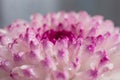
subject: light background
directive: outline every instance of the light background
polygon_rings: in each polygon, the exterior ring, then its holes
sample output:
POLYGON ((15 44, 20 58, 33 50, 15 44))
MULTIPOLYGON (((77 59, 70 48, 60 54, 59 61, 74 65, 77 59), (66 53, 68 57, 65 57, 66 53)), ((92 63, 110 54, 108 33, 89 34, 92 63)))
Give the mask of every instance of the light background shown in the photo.
POLYGON ((0 27, 2 27, 6 26, 16 19, 18 18, 22 19, 29 20, 30 15, 34 13, 39 13, 37 12, 44 14, 48 13, 49 12, 57 12, 61 10, 70 11, 77 11, 84 10, 88 12, 89 14, 93 15, 98 14, 103 15, 106 19, 110 19, 114 21, 116 26, 119 26, 120 24, 120 0, 0 0, 0 27))

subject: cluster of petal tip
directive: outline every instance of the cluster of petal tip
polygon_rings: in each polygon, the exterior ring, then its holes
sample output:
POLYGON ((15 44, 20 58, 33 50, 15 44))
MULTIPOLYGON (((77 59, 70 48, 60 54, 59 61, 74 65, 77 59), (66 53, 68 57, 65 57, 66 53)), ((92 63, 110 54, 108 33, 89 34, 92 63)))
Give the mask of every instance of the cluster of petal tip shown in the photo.
POLYGON ((21 20, 17 20, 15 21, 7 27, 3 28, 5 29, 0 29, 0 80, 120 80, 120 31, 118 27, 114 27, 113 21, 109 20, 104 20, 103 16, 98 15, 94 16, 91 16, 84 11, 82 11, 77 13, 73 12, 65 13, 67 12, 50 13, 43 16, 43 15, 39 14, 35 14, 31 16, 31 20, 32 21, 28 22, 21 20))

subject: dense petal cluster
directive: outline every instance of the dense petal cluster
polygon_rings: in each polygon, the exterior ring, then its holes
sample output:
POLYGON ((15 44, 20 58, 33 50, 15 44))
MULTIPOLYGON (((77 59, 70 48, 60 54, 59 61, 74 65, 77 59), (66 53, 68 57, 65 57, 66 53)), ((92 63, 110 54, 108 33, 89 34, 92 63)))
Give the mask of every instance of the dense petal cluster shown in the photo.
POLYGON ((120 46, 120 31, 118 27, 114 27, 113 21, 109 20, 104 20, 103 16, 98 15, 94 16, 91 16, 84 11, 82 11, 77 13, 73 12, 65 13, 67 12, 50 13, 43 16, 43 15, 39 14, 35 14, 31 16, 31 20, 32 21, 28 22, 21 20, 17 20, 15 21, 7 27, 3 28, 5 29, 0 29, 0 80, 120 80, 120 46))

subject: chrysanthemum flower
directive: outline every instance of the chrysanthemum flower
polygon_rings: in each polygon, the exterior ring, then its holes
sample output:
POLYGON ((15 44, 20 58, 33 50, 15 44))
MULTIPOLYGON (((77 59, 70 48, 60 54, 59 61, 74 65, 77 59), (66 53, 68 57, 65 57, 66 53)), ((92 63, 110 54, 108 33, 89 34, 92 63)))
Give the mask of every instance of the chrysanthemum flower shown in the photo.
POLYGON ((31 16, 31 20, 32 21, 28 22, 21 20, 17 20, 4 29, 0 29, 0 80, 120 80, 120 31, 118 27, 114 27, 113 21, 109 20, 104 20, 103 16, 98 15, 94 16, 92 16, 88 15, 85 11, 82 11, 77 13, 73 12, 65 13, 67 12, 50 13, 46 15, 42 16, 41 14, 35 14, 31 16))

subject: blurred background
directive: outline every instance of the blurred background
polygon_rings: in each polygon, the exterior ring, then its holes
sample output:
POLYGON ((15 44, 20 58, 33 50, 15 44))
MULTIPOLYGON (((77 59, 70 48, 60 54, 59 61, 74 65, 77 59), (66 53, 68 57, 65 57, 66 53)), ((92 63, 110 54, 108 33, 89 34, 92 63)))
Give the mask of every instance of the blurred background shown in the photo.
POLYGON ((79 12, 77 11, 83 10, 87 11, 90 15, 94 15, 99 14, 104 16, 106 20, 107 19, 110 19, 114 21, 116 26, 120 26, 120 0, 0 0, 0 27, 2 27, 6 26, 12 22, 16 19, 20 18, 21 19, 29 20, 31 14, 36 13, 40 13, 45 14, 49 12, 57 12, 61 10, 70 11, 74 11, 79 12))

